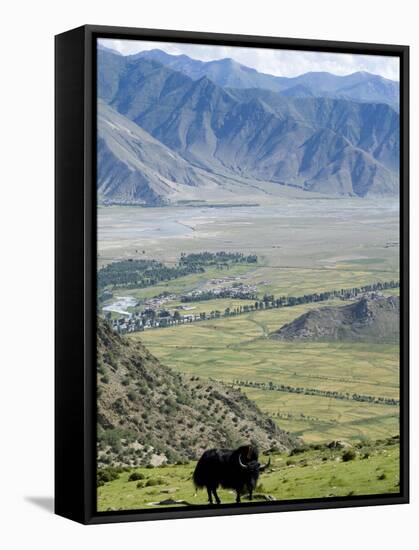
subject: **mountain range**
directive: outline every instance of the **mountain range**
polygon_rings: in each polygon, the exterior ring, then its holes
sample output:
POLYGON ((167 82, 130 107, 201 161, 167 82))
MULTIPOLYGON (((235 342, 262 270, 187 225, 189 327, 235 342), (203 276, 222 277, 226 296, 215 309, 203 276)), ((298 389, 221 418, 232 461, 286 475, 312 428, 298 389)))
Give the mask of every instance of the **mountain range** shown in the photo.
POLYGON ((337 98, 372 103, 387 103, 397 108, 399 101, 399 87, 397 82, 364 71, 360 71, 347 75, 341 76, 325 72, 310 72, 294 77, 283 77, 262 73, 254 69, 241 64, 230 58, 205 62, 191 58, 186 55, 171 55, 159 49, 153 49, 129 56, 129 60, 145 59, 154 60, 163 65, 185 74, 194 80, 198 80, 205 76, 221 87, 225 87, 244 89, 256 88, 269 90, 288 97, 322 97, 337 98))
POLYGON ((151 204, 168 204, 184 200, 238 200, 277 193, 285 187, 337 196, 379 196, 394 195, 398 193, 399 115, 392 105, 390 90, 395 83, 367 73, 355 73, 346 77, 312 72, 292 79, 263 74, 230 60, 203 62, 184 56, 172 56, 156 49, 131 56, 123 56, 105 49, 98 49, 98 179, 99 199, 106 202, 151 204), (361 83, 382 90, 380 102, 365 102, 358 93, 349 99, 340 97, 342 90, 357 88, 361 83))

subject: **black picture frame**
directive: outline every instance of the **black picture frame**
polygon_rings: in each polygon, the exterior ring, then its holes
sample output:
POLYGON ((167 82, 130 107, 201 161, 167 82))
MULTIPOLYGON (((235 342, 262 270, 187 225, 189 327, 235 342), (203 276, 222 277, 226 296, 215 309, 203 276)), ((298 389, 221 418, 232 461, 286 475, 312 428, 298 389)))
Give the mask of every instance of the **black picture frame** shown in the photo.
POLYGON ((405 46, 237 35, 86 25, 55 36, 55 153, 56 157, 55 176, 55 477, 55 513, 84 524, 88 524, 288 511, 409 503, 409 113, 409 47, 405 46), (96 142, 96 38, 116 38, 285 49, 376 55, 397 56, 400 60, 400 118, 401 122, 400 185, 400 265, 401 269, 400 414, 400 490, 398 494, 258 503, 245 503, 240 506, 228 504, 157 510, 141 510, 118 512, 96 512, 96 372, 95 365, 96 343, 96 142))

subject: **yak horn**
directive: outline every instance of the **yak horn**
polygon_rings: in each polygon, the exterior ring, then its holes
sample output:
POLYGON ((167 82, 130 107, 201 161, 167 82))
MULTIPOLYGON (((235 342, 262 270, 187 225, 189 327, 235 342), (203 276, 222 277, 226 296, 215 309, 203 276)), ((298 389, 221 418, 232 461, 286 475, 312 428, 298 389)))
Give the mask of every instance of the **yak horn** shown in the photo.
POLYGON ((241 460, 240 453, 238 456, 238 460, 240 465, 243 469, 247 469, 248 467, 247 465, 243 464, 243 462, 241 460))
POLYGON ((269 456, 268 463, 264 465, 262 465, 259 469, 259 471, 263 471, 270 466, 270 465, 271 460, 269 456))

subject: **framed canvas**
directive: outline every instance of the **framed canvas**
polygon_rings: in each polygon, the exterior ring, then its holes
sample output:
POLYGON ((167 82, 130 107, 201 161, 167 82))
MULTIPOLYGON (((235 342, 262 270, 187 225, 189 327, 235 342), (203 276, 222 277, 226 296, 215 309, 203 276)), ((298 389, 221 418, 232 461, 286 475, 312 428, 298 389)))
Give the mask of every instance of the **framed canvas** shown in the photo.
POLYGON ((401 503, 408 503, 408 58, 408 46, 369 44, 110 27, 84 26, 56 36, 56 401, 55 513, 86 524, 401 503))

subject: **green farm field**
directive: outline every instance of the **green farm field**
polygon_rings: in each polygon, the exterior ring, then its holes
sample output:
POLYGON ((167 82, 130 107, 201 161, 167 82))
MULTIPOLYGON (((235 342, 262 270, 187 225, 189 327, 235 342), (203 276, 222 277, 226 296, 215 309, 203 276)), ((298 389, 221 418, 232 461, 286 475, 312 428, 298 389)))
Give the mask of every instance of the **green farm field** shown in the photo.
MULTIPOLYGON (((314 308, 317 304, 308 304, 295 307, 249 313, 232 318, 201 322, 182 326, 133 334, 128 338, 139 339, 164 363, 179 371, 232 383, 238 380, 265 383, 271 382, 290 386, 348 393, 358 393, 376 397, 399 398, 398 380, 399 372, 398 346, 388 344, 340 343, 309 342, 296 344, 275 341, 267 338, 269 333, 309 309, 314 308)), ((308 441, 328 441, 341 438, 352 440, 377 438, 398 434, 398 407, 371 403, 257 389, 244 387, 244 391, 257 403, 262 410, 270 414, 282 428, 296 433, 308 441)))

